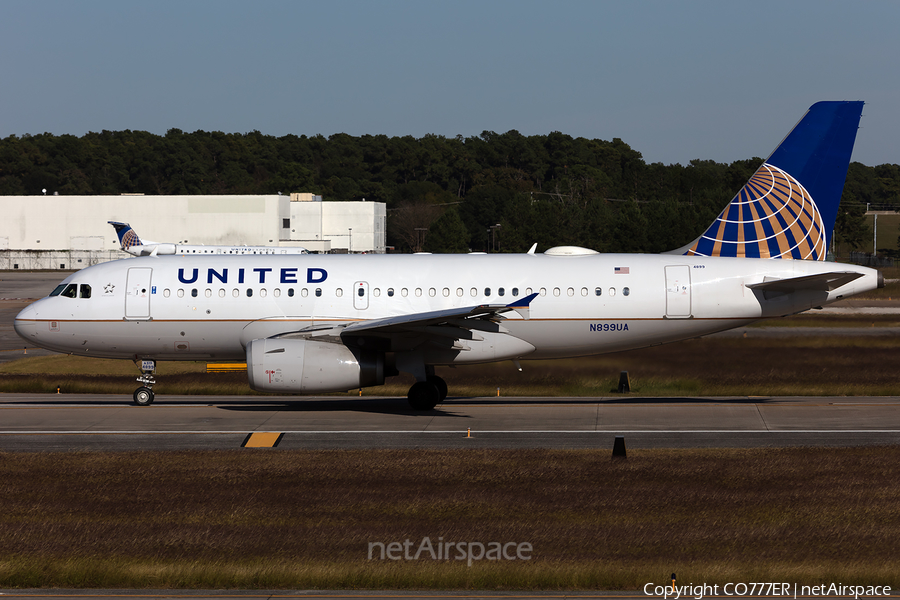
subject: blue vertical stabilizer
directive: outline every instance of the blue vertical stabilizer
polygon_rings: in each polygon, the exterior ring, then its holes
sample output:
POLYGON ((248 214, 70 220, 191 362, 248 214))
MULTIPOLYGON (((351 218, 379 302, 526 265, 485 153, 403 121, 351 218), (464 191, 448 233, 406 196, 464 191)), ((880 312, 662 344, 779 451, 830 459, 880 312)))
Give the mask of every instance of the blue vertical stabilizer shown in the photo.
POLYGON ((808 259, 824 260, 833 230, 863 106, 861 101, 845 102, 821 102, 814 104, 704 234, 683 250, 689 255, 808 259))
POLYGON ((121 248, 124 250, 133 246, 139 246, 143 244, 137 235, 128 223, 117 222, 113 221, 108 221, 115 229, 119 239, 121 248))

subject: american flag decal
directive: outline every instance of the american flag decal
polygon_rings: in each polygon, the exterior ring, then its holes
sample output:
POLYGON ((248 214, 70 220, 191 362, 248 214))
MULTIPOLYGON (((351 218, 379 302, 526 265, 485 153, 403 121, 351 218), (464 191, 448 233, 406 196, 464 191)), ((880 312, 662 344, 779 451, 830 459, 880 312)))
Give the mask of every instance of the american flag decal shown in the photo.
POLYGON ((614 273, 617 274, 629 274, 630 272, 630 267, 615 267, 614 269, 614 273))

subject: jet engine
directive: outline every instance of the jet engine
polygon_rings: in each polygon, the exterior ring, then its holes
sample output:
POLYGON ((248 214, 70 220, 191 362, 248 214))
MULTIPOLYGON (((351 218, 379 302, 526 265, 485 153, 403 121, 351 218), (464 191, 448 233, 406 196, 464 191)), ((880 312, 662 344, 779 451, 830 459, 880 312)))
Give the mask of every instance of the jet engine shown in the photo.
POLYGON ((348 348, 342 344, 293 339, 266 338, 252 340, 246 347, 249 384, 253 390, 267 392, 314 393, 350 390, 354 388, 380 385, 384 385, 384 357, 381 353, 348 348))
POLYGON ((161 243, 156 245, 156 255, 171 255, 177 253, 177 248, 175 244, 171 243, 161 243))

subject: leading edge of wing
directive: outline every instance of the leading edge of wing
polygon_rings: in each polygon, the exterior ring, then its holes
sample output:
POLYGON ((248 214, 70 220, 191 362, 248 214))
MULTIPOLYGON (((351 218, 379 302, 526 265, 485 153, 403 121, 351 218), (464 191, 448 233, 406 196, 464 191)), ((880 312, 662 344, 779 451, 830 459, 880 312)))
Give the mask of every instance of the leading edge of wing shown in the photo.
POLYGON ((354 335, 366 332, 371 333, 377 331, 385 333, 412 328, 419 328, 432 325, 438 325, 453 319, 482 319, 487 318, 511 311, 517 311, 525 320, 529 318, 528 312, 530 303, 538 294, 534 293, 508 305, 488 304, 395 316, 369 320, 353 323, 343 328, 342 334, 354 335))

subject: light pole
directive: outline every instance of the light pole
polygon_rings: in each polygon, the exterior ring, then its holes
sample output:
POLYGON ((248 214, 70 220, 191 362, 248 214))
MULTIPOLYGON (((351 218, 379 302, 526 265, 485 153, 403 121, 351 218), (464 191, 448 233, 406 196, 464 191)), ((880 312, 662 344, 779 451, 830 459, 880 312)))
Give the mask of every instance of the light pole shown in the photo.
POLYGON ((495 246, 495 235, 496 230, 502 226, 499 222, 497 225, 490 226, 491 238, 491 247, 492 251, 499 250, 499 246, 495 246))
POLYGON ((413 250, 416 252, 420 252, 423 250, 425 235, 429 228, 415 228, 416 234, 416 248, 413 250), (419 232, 423 232, 421 235, 421 242, 419 236, 419 232))

